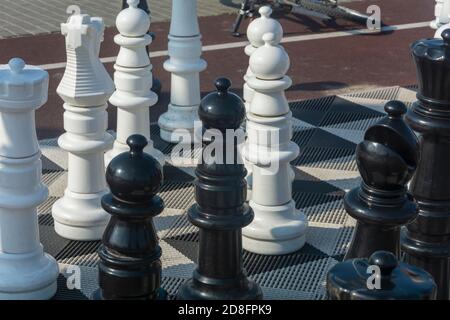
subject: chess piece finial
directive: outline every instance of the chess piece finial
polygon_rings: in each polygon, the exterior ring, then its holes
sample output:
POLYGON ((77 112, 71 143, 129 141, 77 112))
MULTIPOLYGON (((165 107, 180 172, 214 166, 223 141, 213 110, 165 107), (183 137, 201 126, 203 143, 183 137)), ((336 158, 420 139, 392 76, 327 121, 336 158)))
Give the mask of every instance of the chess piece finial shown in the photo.
POLYGON ((448 186, 450 174, 450 152, 450 119, 449 115, 450 105, 450 72, 449 29, 442 32, 443 39, 422 39, 415 42, 411 46, 411 52, 416 68, 418 83, 417 101, 409 108, 405 118, 410 127, 420 136, 420 152, 421 156, 418 167, 409 187, 411 193, 419 205, 419 216, 402 231, 402 249, 405 253, 405 261, 422 268, 429 272, 434 278, 438 287, 438 299, 449 299, 450 295, 449 271, 450 267, 450 190, 448 186))
POLYGON ((35 120, 35 111, 46 103, 48 95, 49 76, 47 72, 37 67, 26 65, 21 58, 12 58, 7 65, 0 65, 0 220, 0 300, 32 300, 49 299, 57 292, 57 279, 59 275, 59 269, 56 260, 44 252, 43 246, 39 241, 39 228, 37 216, 37 206, 45 202, 48 197, 48 189, 42 182, 42 169, 41 154, 36 133, 35 120))
POLYGON ((184 284, 178 292, 178 299, 197 300, 251 300, 263 298, 261 290, 255 282, 247 278, 242 262, 243 258, 241 230, 253 220, 253 213, 250 207, 245 203, 246 198, 245 167, 237 161, 237 140, 224 133, 228 130, 235 130, 239 128, 245 116, 245 108, 241 99, 235 94, 228 90, 231 85, 230 80, 220 77, 215 83, 218 90, 207 95, 202 101, 199 108, 199 116, 203 123, 203 128, 219 131, 222 136, 221 144, 217 144, 217 140, 213 141, 217 147, 235 155, 232 161, 221 159, 217 156, 220 152, 211 155, 207 149, 211 142, 204 134, 204 146, 202 154, 202 161, 197 165, 195 189, 196 202, 188 211, 188 217, 191 223, 199 228, 199 246, 198 265, 193 274, 193 278, 184 284))
POLYGON ((436 285, 430 274, 419 268, 398 261, 396 257, 393 253, 386 251, 376 251, 368 258, 357 258, 336 264, 328 273, 327 278, 327 284, 328 298, 332 300, 434 300, 436 297, 436 285))
MULTIPOLYGON (((273 33, 277 43, 279 43, 283 36, 283 30, 281 24, 276 20, 270 17, 272 13, 272 9, 268 6, 264 6, 259 9, 260 17, 252 21, 249 25, 247 29, 247 37, 250 43, 250 47, 245 49, 248 51, 253 51, 265 44, 264 43, 263 38, 264 34, 269 33, 273 33)), ((248 55, 251 55, 251 52, 248 52, 248 55)))
POLYGON ((9 62, 8 64, 10 69, 14 74, 18 74, 22 72, 25 67, 25 61, 20 58, 12 58, 9 62))
POLYGON ((99 249, 100 262, 99 267, 99 283, 100 289, 95 293, 95 298, 108 300, 123 299, 138 299, 145 300, 165 298, 165 292, 160 288, 161 282, 161 250, 152 219, 163 211, 164 204, 161 198, 156 195, 162 186, 163 175, 161 166, 157 160, 143 151, 147 143, 147 139, 141 135, 132 135, 126 140, 130 150, 119 155, 110 162, 106 171, 106 179, 111 192, 103 197, 102 206, 112 216, 103 236, 102 245, 99 249))
POLYGON ((237 129, 245 117, 245 108, 241 99, 234 93, 229 91, 232 82, 226 78, 218 78, 215 82, 215 84, 217 91, 209 94, 203 99, 199 109, 199 114, 200 120, 202 120, 206 129, 213 128, 218 129, 223 131, 227 129, 237 129))
POLYGON ((140 37, 148 32, 151 23, 149 15, 142 9, 138 8, 139 0, 128 0, 129 7, 123 10, 117 15, 116 20, 116 26, 120 34, 127 37, 140 37))
POLYGON ((349 215, 356 219, 357 223, 351 244, 344 259, 361 258, 367 258, 374 252, 380 250, 390 251, 399 258, 400 252, 400 227, 409 223, 416 218, 418 211, 417 204, 408 196, 406 186, 416 169, 419 157, 419 144, 414 132, 404 123, 403 116, 408 108, 400 101, 390 101, 385 106, 386 116, 366 131, 364 139, 356 148, 356 161, 363 181, 360 186, 348 192, 344 199, 344 206, 349 215), (362 239, 372 239, 366 242, 362 239))
POLYGON ((284 77, 289 69, 290 65, 290 60, 288 55, 286 52, 279 44, 273 33, 266 33, 263 37, 264 45, 253 53, 250 59, 250 68, 252 72, 257 78, 267 80, 276 80, 284 77))

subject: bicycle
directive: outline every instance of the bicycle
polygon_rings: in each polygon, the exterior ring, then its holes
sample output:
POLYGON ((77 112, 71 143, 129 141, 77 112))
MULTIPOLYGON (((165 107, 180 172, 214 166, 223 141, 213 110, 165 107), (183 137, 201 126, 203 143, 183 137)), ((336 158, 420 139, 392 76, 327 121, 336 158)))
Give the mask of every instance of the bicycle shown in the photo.
POLYGON ((273 9, 287 14, 292 12, 296 9, 297 12, 323 19, 335 19, 340 18, 345 19, 366 25, 370 18, 368 15, 359 12, 339 5, 339 0, 258 0, 242 0, 241 7, 237 18, 233 26, 232 32, 233 36, 240 37, 239 28, 244 18, 253 17, 258 7, 265 5, 271 5, 273 9))

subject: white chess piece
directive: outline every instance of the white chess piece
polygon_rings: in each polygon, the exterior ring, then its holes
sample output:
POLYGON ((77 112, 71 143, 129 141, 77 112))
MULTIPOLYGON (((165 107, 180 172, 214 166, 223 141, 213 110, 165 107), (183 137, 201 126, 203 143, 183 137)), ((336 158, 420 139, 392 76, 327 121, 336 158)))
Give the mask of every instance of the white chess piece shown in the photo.
POLYGON ((171 73, 171 97, 167 112, 160 116, 158 123, 160 127, 160 134, 162 139, 168 142, 176 143, 181 140, 185 142, 194 142, 194 124, 198 120, 198 107, 200 103, 200 90, 199 73, 207 68, 207 64, 201 57, 202 48, 201 39, 197 16, 197 0, 172 0, 172 13, 168 49, 170 58, 164 64, 165 70, 171 73))
POLYGON ((59 273, 58 264, 54 258, 44 253, 42 245, 39 241, 39 234, 37 214, 37 206, 45 201, 48 196, 48 190, 41 180, 42 162, 35 127, 35 111, 47 101, 49 80, 48 73, 36 67, 26 65, 22 59, 16 58, 10 60, 9 65, 0 65, 0 300, 10 300, 50 299, 56 292, 57 287, 56 282, 59 273))
POLYGON ((273 33, 268 33, 263 36, 265 44, 254 52, 250 59, 250 66, 253 76, 248 80, 248 84, 254 91, 247 118, 247 130, 248 138, 243 151, 245 159, 253 165, 253 187, 252 198, 249 203, 255 214, 253 222, 243 230, 243 247, 248 251, 260 254, 274 255, 291 253, 298 250, 305 244, 307 227, 306 217, 295 208, 295 203, 292 198, 292 169, 289 163, 299 155, 299 146, 291 141, 292 135, 292 115, 284 91, 291 86, 292 82, 286 75, 290 65, 289 57, 284 49, 278 45, 276 37, 273 33))
MULTIPOLYGON (((259 9, 260 17, 252 21, 249 25, 246 32, 249 43, 245 48, 245 54, 250 58, 253 52, 264 44, 263 35, 267 33, 274 33, 277 43, 281 41, 283 36, 283 30, 281 24, 276 20, 270 17, 272 13, 272 10, 270 6, 264 6, 259 9)), ((246 112, 248 112, 254 92, 252 88, 248 86, 247 82, 253 75, 249 66, 244 77, 243 96, 246 109, 246 112)), ((251 163, 246 162, 244 158, 247 175, 246 179, 247 183, 247 200, 250 200, 252 195, 252 167, 251 163)))
POLYGON ((121 47, 114 67, 115 69, 114 79, 116 90, 109 100, 111 104, 117 107, 117 133, 113 148, 105 154, 105 161, 106 165, 117 155, 129 150, 126 140, 130 135, 141 134, 147 138, 148 144, 144 151, 157 159, 163 167, 165 161, 164 156, 159 150, 155 149, 151 138, 150 129, 149 108, 157 103, 158 97, 151 89, 153 84, 152 65, 146 47, 152 42, 152 38, 147 33, 151 23, 150 18, 146 12, 138 8, 139 0, 128 0, 129 7, 121 11, 116 18, 116 26, 120 34, 116 35, 114 39, 115 43, 121 47))
POLYGON ((431 28, 436 29, 440 28, 442 25, 449 24, 450 22, 450 0, 436 0, 435 9, 435 20, 431 21, 430 24, 431 28))
POLYGON ((64 75, 57 89, 57 93, 64 101, 64 127, 66 131, 58 140, 59 146, 68 153, 68 183, 63 197, 56 201, 52 209, 56 232, 62 237, 74 240, 100 240, 110 217, 101 207, 101 198, 107 191, 104 170, 104 152, 112 145, 113 137, 106 132, 107 126, 107 100, 114 90, 114 85, 98 56, 100 44, 103 39, 104 25, 101 18, 93 18, 84 14, 74 14, 69 18, 67 23, 61 25, 62 34, 66 37, 67 63, 64 75))

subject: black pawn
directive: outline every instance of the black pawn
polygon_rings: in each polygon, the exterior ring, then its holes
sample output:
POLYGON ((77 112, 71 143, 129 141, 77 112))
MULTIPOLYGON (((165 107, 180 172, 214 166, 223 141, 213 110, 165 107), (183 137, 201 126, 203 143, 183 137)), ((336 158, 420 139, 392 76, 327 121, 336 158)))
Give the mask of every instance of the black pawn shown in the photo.
POLYGON ((336 264, 327 274, 327 288, 328 298, 332 300, 435 300, 437 291, 436 285, 431 275, 419 268, 403 263, 399 263, 393 253, 385 251, 377 251, 370 256, 370 259, 364 258, 359 258, 350 260, 336 264))
MULTIPOLYGON (((152 91, 157 94, 158 98, 160 96, 162 89, 162 85, 160 81, 160 80, 153 76, 153 84, 151 90, 152 91)), ((138 8, 142 9, 144 11, 149 15, 151 14, 147 1, 148 0, 140 0, 138 6, 138 8)), ((129 6, 127 2, 127 0, 122 0, 122 10, 128 8, 129 6)), ((152 38, 154 41, 156 37, 153 32, 148 32, 148 33, 152 38)), ((149 53, 149 51, 148 46, 146 47, 147 53, 149 53)))
POLYGON ((131 151, 120 154, 111 161, 106 170, 106 179, 111 192, 102 198, 102 207, 112 216, 104 232, 101 246, 98 252, 100 258, 99 267, 99 289, 95 295, 96 299, 112 300, 133 299, 147 300, 164 298, 164 291, 160 289, 161 277, 161 251, 152 218, 162 212, 164 207, 162 199, 156 195, 161 186, 163 178, 161 166, 153 157, 143 152, 147 142, 146 137, 139 135, 133 135, 126 139, 131 151))
POLYGON ((423 39, 411 44, 411 52, 415 62, 419 86, 419 90, 416 101, 406 115, 406 120, 413 130, 420 134, 420 148, 422 156, 415 175, 410 186, 410 190, 419 205, 419 217, 402 232, 402 248, 406 255, 406 261, 425 269, 434 277, 438 287, 438 299, 450 299, 450 266, 449 262, 450 252, 450 29, 446 29, 442 34, 443 39, 423 39))
MULTIPOLYGON (((189 209, 188 214, 190 222, 199 228, 199 238, 198 267, 194 272, 193 278, 180 287, 178 294, 178 299, 191 300, 225 300, 262 299, 262 293, 258 285, 247 278, 243 265, 242 228, 250 224, 254 217, 252 209, 245 203, 246 197, 246 171, 242 161, 238 162, 237 145, 235 139, 228 141, 225 133, 227 129, 235 130, 239 128, 245 116, 245 108, 241 99, 236 94, 227 91, 231 85, 229 79, 222 78, 215 81, 218 92, 211 93, 203 99, 199 108, 199 116, 203 123, 204 130, 214 129, 222 134, 223 140, 221 146, 224 150, 231 145, 227 152, 234 152, 234 161, 230 163, 211 157, 203 150, 201 163, 197 165, 195 188, 196 203, 189 209)), ((204 136, 203 142, 205 147, 212 141, 204 136)))
POLYGON ((361 186, 352 190, 344 197, 344 206, 349 215, 357 220, 356 226, 352 241, 344 259, 361 258, 367 258, 376 251, 380 250, 391 251, 398 259, 400 256, 400 227, 410 222, 417 217, 418 209, 416 204, 407 193, 407 184, 414 173, 418 162, 418 141, 414 133, 404 122, 403 117, 407 110, 406 106, 400 101, 390 101, 384 107, 388 115, 366 131, 363 142, 358 145, 356 151, 356 160, 362 179, 361 186))

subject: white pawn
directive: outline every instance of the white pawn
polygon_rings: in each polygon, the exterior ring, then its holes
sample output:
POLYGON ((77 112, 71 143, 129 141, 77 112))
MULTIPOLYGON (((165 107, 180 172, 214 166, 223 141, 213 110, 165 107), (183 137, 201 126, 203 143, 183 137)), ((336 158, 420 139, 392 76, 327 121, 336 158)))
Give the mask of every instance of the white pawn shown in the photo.
POLYGON ((292 198, 292 169, 289 163, 299 155, 299 146, 291 141, 292 135, 292 115, 284 91, 291 86, 292 82, 286 75, 290 65, 289 57, 284 49, 278 45, 276 37, 273 33, 268 33, 263 36, 265 44, 254 52, 250 59, 250 67, 254 76, 248 80, 248 84, 254 91, 247 118, 247 130, 248 138, 243 151, 245 159, 253 165, 253 187, 252 198, 249 203, 253 210, 255 215, 253 222, 243 230, 243 247, 248 251, 260 254, 273 255, 287 254, 299 250, 306 242, 307 218, 295 208, 295 203, 292 198))
POLYGON ((45 201, 48 196, 48 189, 41 181, 42 162, 35 127, 35 110, 42 106, 47 100, 49 79, 48 73, 36 67, 26 66, 22 59, 14 58, 6 65, 0 66, 0 300, 15 300, 50 299, 56 292, 57 286, 56 282, 59 272, 58 265, 54 258, 44 253, 42 245, 39 241, 39 234, 37 214, 37 206, 45 201))
MULTIPOLYGON (((250 58, 253 52, 264 45, 263 36, 267 33, 273 33, 275 36, 275 40, 278 44, 282 40, 283 34, 283 30, 281 24, 276 20, 270 17, 273 11, 270 6, 262 6, 259 10, 260 17, 252 21, 249 25, 246 32, 249 43, 245 48, 245 54, 250 58)), ((244 76, 243 96, 247 112, 248 112, 254 90, 248 86, 247 82, 253 75, 253 74, 249 66, 246 73, 244 76)))
POLYGON ((69 18, 67 23, 61 25, 62 34, 66 37, 67 63, 64 75, 57 89, 57 93, 64 101, 64 127, 66 131, 58 140, 59 146, 68 152, 68 181, 64 196, 53 205, 52 212, 55 224, 55 231, 61 236, 68 239, 88 241, 101 239, 105 227, 111 217, 101 208, 101 198, 107 191, 104 170, 104 152, 111 147, 114 138, 106 132, 107 126, 107 100, 114 90, 114 85, 98 56, 100 44, 103 39, 104 25, 101 18, 93 18, 84 14, 74 14, 69 18))
POLYGON ((435 20, 431 21, 430 24, 431 28, 436 29, 437 29, 446 24, 450 24, 450 0, 436 0, 435 9, 435 20))
MULTIPOLYGON (((283 36, 283 30, 281 24, 276 20, 271 18, 272 10, 270 6, 264 6, 259 9, 260 17, 252 21, 249 25, 246 32, 249 43, 245 48, 245 54, 250 58, 253 52, 260 47, 264 45, 263 35, 267 33, 273 33, 275 36, 276 42, 279 43, 283 36)), ((253 75, 253 74, 249 66, 244 77, 243 95, 246 111, 248 113, 254 90, 246 83, 253 75)), ((250 200, 252 195, 252 168, 251 163, 245 162, 245 166, 247 170, 247 200, 250 200)))
POLYGON ((150 127, 149 108, 157 103, 158 97, 151 89, 153 84, 152 67, 146 48, 153 40, 148 33, 151 21, 147 13, 138 7, 139 0, 128 0, 129 7, 121 11, 116 18, 116 26, 120 34, 116 35, 114 39, 115 43, 121 47, 114 67, 115 69, 114 79, 116 90, 109 100, 111 104, 117 107, 117 118, 116 139, 112 150, 108 151, 105 156, 106 165, 118 154, 129 151, 129 147, 126 143, 127 138, 135 133, 147 137, 148 144, 144 151, 157 159, 163 167, 165 161, 164 156, 159 150, 155 149, 150 134, 150 127))
POLYGON ((160 128, 160 135, 162 139, 168 142, 175 143, 182 141, 186 143, 193 142, 195 138, 194 129, 196 121, 199 121, 198 116, 198 107, 200 103, 200 88, 199 73, 207 68, 207 63, 201 58, 202 48, 201 38, 197 16, 197 0, 172 0, 172 13, 168 47, 169 59, 164 64, 165 70, 171 73, 171 97, 167 112, 160 116, 158 123, 160 128))

